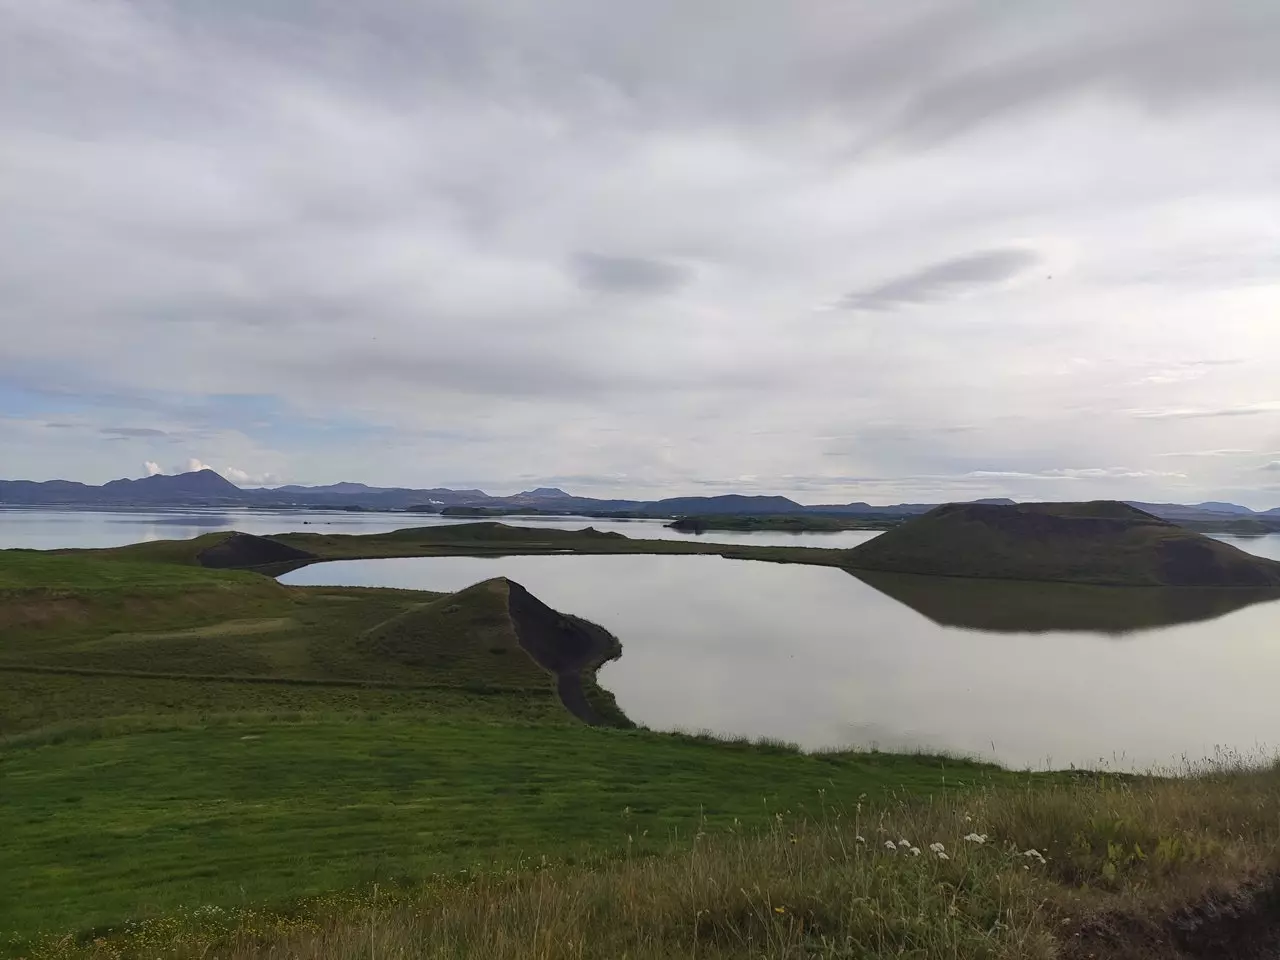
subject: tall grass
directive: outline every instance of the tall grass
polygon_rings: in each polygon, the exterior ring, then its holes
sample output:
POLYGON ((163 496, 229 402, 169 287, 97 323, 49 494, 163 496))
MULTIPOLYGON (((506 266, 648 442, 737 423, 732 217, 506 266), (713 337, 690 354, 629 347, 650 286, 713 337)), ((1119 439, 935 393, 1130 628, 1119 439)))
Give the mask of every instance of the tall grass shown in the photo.
POLYGON ((765 831, 730 827, 703 832, 660 857, 636 857, 593 867, 564 867, 537 862, 500 874, 443 879, 424 890, 389 893, 383 889, 313 901, 288 912, 195 910, 92 939, 51 939, 29 952, 39 957, 306 958, 474 958, 478 960, 664 960, 682 958, 1043 958, 1061 956, 1076 934, 1103 917, 1128 917, 1123 929, 1166 930, 1165 918, 1180 905, 1240 889, 1274 875, 1280 864, 1280 767, 1201 770, 1173 779, 1086 776, 1022 788, 998 788, 869 806, 863 798, 824 798, 824 815, 803 819, 781 810, 765 831))

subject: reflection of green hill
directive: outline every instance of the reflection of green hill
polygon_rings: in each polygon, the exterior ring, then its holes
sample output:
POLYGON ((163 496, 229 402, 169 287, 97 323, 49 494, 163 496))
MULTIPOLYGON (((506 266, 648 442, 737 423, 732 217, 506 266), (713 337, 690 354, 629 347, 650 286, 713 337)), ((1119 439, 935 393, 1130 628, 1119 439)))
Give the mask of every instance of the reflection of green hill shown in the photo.
POLYGON ((1118 634, 1213 619, 1257 603, 1280 600, 1280 591, 1231 588, 1144 588, 1112 587, 1078 584, 1005 581, 860 571, 849 572, 875 589, 913 609, 939 625, 999 632, 1091 631, 1118 634))

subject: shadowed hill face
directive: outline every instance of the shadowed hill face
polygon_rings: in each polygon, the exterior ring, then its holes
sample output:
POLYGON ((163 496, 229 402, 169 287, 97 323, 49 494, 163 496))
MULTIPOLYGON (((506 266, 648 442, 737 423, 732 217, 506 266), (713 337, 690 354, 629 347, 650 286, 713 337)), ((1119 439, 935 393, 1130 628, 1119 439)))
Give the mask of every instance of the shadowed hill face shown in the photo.
POLYGON ((315 559, 313 554, 268 538, 234 531, 198 553, 197 560, 204 567, 215 569, 242 569, 260 567, 275 564, 286 564, 315 559))
POLYGON ((848 552, 848 568, 944 576, 1156 586, 1280 587, 1280 563, 1262 559, 1162 520, 1133 507, 1112 500, 1085 503, 1000 505, 978 504, 945 504, 848 552))
POLYGON ((583 721, 596 725, 607 722, 585 695, 584 684, 591 685, 595 668, 620 654, 619 642, 604 629, 585 620, 553 610, 517 583, 497 577, 410 610, 370 630, 359 643, 370 662, 379 662, 418 673, 423 681, 446 682, 483 676, 491 687, 529 688, 546 686, 552 678, 566 707, 583 721))

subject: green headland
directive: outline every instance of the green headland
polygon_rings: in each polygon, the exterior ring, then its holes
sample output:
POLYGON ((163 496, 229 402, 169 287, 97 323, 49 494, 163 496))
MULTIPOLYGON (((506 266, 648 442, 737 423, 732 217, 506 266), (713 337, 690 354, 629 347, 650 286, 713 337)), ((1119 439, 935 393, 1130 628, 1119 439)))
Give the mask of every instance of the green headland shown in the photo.
POLYGON ((812 514, 796 514, 769 516, 747 515, 713 515, 682 516, 669 523, 666 527, 683 532, 697 534, 714 531, 803 533, 808 532, 837 532, 847 530, 886 530, 902 522, 897 519, 885 519, 831 516, 812 514))

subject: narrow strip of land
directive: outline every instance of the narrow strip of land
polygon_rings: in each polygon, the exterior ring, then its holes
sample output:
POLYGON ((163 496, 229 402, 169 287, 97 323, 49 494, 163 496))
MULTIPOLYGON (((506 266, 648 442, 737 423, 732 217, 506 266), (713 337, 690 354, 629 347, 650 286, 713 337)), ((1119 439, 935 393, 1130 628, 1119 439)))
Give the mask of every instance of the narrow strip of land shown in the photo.
POLYGON ((847 562, 848 550, 825 548, 728 544, 691 541, 633 539, 618 533, 598 531, 590 527, 574 531, 514 527, 494 521, 467 524, 430 526, 361 535, 288 532, 264 538, 227 531, 179 541, 156 541, 115 548, 58 552, 103 558, 249 569, 275 576, 318 562, 337 560, 459 556, 480 557, 575 554, 584 555, 640 554, 653 555, 709 555, 733 559, 843 567, 847 562))

